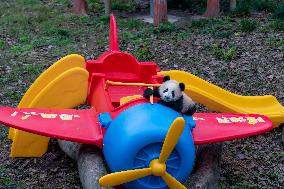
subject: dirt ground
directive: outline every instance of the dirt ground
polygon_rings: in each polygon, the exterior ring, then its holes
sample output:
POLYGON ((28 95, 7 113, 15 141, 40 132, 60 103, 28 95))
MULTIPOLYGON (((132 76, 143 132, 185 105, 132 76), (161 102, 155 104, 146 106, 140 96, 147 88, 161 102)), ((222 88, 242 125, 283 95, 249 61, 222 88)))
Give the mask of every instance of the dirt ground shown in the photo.
MULTIPOLYGON (((250 21, 255 27, 252 31, 248 31, 242 27, 245 18, 240 18, 232 16, 222 16, 218 19, 190 21, 190 17, 173 25, 165 24, 157 28, 133 19, 125 18, 124 14, 120 15, 118 20, 120 48, 133 54, 141 61, 156 61, 162 70, 176 69, 190 72, 225 89, 238 94, 247 95, 259 95, 272 94, 284 105, 284 33, 281 23, 270 19, 270 15, 265 13, 256 13, 251 16, 250 21)), ((10 0, 12 1, 0 1, 0 106, 11 106, 15 107, 28 87, 40 73, 58 59, 70 53, 78 53, 89 59, 94 59, 107 49, 108 19, 103 16, 94 14, 89 17, 81 17, 72 15, 65 1, 56 1, 10 0)), ((281 142, 281 127, 262 135, 234 141, 225 142, 222 154, 220 188, 284 188, 284 148, 281 142)), ((47 153, 41 158, 9 158, 9 151, 11 142, 7 139, 7 128, 1 127, 0 144, 0 188, 22 189, 27 188, 47 189, 54 188, 81 188, 76 164, 60 150, 56 141, 52 140, 47 153)), ((205 107, 198 110, 204 111, 205 107)))

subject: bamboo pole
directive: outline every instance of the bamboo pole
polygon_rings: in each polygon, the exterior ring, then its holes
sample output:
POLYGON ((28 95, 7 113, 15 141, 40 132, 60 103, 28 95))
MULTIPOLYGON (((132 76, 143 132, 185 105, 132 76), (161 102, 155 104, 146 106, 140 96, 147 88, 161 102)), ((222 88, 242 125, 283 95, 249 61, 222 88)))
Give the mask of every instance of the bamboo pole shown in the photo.
MULTIPOLYGON (((132 83, 116 82, 107 80, 106 82, 105 89, 106 91, 109 85, 120 86, 133 86, 148 87, 152 89, 153 91, 153 87, 158 87, 162 85, 160 84, 153 84, 137 83, 132 83)), ((152 94, 150 97, 150 103, 153 104, 154 102, 154 97, 152 94)))
POLYGON ((153 84, 137 83, 132 83, 116 82, 107 80, 106 82, 106 86, 105 88, 106 90, 109 85, 118 86, 133 86, 148 87, 158 87, 162 85, 160 84, 153 84))

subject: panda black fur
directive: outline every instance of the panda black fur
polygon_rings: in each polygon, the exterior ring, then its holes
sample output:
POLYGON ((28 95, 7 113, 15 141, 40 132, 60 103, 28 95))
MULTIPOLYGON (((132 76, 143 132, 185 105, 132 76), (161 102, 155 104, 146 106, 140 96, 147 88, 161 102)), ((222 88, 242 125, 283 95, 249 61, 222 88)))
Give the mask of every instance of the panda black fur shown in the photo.
POLYGON ((144 97, 148 99, 152 95, 161 99, 160 103, 186 115, 193 115, 196 111, 196 105, 194 101, 187 95, 183 92, 185 90, 185 86, 184 83, 179 83, 175 80, 171 80, 169 76, 165 76, 163 82, 161 86, 156 88, 153 90, 149 88, 147 88, 144 92, 144 97))

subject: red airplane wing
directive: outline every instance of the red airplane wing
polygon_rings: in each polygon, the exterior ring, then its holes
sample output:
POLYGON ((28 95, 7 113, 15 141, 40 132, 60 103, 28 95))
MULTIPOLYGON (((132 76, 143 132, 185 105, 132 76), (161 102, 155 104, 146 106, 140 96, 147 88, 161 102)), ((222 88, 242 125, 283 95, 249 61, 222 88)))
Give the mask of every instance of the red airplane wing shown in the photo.
POLYGON ((252 114, 244 114, 212 113, 196 113, 193 117, 196 123, 196 127, 194 128, 192 133, 194 138, 195 144, 203 144, 219 142, 241 138, 259 134, 273 129, 272 121, 268 118, 264 116, 260 115, 252 114))
POLYGON ((37 109, 32 109, 4 108, 0 107, 0 123, 14 128, 33 133, 54 138, 77 142, 83 143, 94 144, 98 145, 100 147, 102 146, 103 134, 98 120, 96 111, 94 109, 82 110, 67 109, 61 110, 37 109))

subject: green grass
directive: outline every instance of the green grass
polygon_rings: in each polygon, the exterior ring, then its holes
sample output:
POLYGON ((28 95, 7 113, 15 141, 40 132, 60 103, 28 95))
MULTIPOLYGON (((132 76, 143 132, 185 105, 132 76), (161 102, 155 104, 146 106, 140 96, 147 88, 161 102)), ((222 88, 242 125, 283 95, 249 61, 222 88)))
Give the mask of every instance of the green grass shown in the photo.
POLYGON ((110 17, 107 15, 101 15, 103 16, 99 16, 98 19, 99 23, 102 24, 109 24, 110 17))
POLYGON ((88 3, 89 9, 91 12, 102 13, 104 12, 104 5, 101 1, 97 0, 88 0, 88 3))
POLYGON ((135 1, 133 0, 127 0, 129 1, 121 0, 113 0, 112 3, 112 8, 113 10, 128 11, 134 11, 137 7, 137 5, 135 1))
MULTIPOLYGON (((254 185, 253 185, 244 178, 246 178, 244 174, 245 173, 238 175, 240 174, 236 175, 235 175, 232 169, 232 173, 229 175, 227 175, 227 180, 230 185, 231 186, 226 188, 231 189, 258 189, 258 187, 254 185)), ((224 186, 221 188, 225 188, 224 186)))
POLYGON ((269 28, 273 29, 271 30, 280 31, 284 31, 284 21, 282 20, 276 20, 269 23, 269 28))
POLYGON ((186 40, 190 38, 192 35, 192 33, 188 31, 182 31, 178 33, 177 36, 177 40, 180 41, 186 40))
POLYGON ((217 38, 227 38, 231 36, 234 31, 233 26, 233 20, 229 17, 223 17, 225 18, 209 19, 205 19, 193 20, 191 24, 190 29, 194 31, 196 33, 206 35, 210 35, 217 38))
MULTIPOLYGON (((7 188, 7 189, 12 188, 22 188, 23 184, 15 181, 10 177, 5 175, 1 176, 0 174, 0 187, 7 188)), ((0 170, 1 172, 1 168, 0 170)))
POLYGON ((238 27, 241 32, 252 32, 258 27, 258 23, 257 21, 253 19, 249 19, 245 18, 246 19, 242 19, 240 22, 238 27))
POLYGON ((154 55, 151 50, 151 45, 150 41, 145 41, 138 49, 133 52, 133 55, 140 61, 151 61, 154 57, 154 55))
POLYGON ((16 68, 12 71, 15 73, 18 73, 16 72, 20 73, 20 72, 24 74, 39 75, 41 73, 45 66, 41 64, 27 64, 29 65, 25 65, 21 67, 16 68))
MULTIPOLYGON (((1 75, 0 80, 0 85, 3 84, 12 83, 16 83, 20 80, 29 81, 29 82, 33 81, 36 77, 40 75, 45 68, 46 70, 46 65, 42 63, 41 65, 40 62, 38 64, 34 64, 22 65, 14 67, 11 67, 11 71, 3 75, 1 75)), ((8 90, 5 95, 6 95, 7 98, 10 94, 11 95, 13 99, 19 99, 17 95, 12 91, 8 90)))
POLYGON ((231 14, 234 14, 238 16, 243 16, 250 15, 251 9, 252 11, 251 2, 247 0, 238 0, 236 10, 231 14))
POLYGON ((0 39, 0 50, 2 50, 7 46, 6 41, 0 39))
POLYGON ((22 93, 20 93, 16 91, 6 91, 5 93, 4 91, 4 96, 5 98, 13 100, 18 101, 22 98, 22 93))
POLYGON ((244 182, 236 183, 235 186, 230 187, 229 189, 258 189, 258 187, 252 185, 248 182, 246 181, 242 181, 244 182))
POLYGON ((193 20, 191 24, 191 27, 194 28, 198 28, 198 29, 206 27, 210 22, 210 20, 208 19, 200 19, 198 20, 193 20))
POLYGON ((270 0, 258 0, 251 2, 253 3, 252 5, 255 10, 260 11, 273 12, 276 8, 276 3, 275 5, 274 1, 270 0))
POLYGON ((238 48, 234 47, 223 48, 217 45, 212 45, 211 47, 210 45, 210 50, 212 55, 217 59, 219 60, 230 61, 234 59, 235 57, 236 59, 237 53, 237 49, 238 48))
POLYGON ((5 172, 6 172, 6 168, 4 166, 0 165, 0 187, 11 188, 12 188, 18 185, 12 178, 4 174, 1 174, 5 172))
POLYGON ((272 16, 273 19, 279 19, 284 20, 284 3, 283 3, 279 6, 278 7, 274 12, 272 16))
POLYGON ((12 46, 11 49, 12 53, 19 54, 29 52, 33 49, 33 46, 28 44, 23 44, 25 45, 20 44, 18 45, 12 46))
POLYGON ((127 32, 124 32, 120 34, 119 33, 120 40, 124 41, 125 42, 126 42, 130 40, 134 40, 136 36, 135 33, 129 31, 125 31, 127 32))
POLYGON ((271 37, 267 39, 266 42, 269 47, 275 48, 282 47, 284 48, 284 40, 276 37, 271 37))
POLYGON ((11 177, 1 176, 0 179, 0 186, 3 185, 7 187, 9 187, 7 186, 11 187, 15 185, 15 181, 14 183, 13 179, 9 178, 11 177))
POLYGON ((94 43, 97 45, 101 47, 103 47, 107 45, 108 45, 108 39, 104 38, 99 38, 101 39, 96 39, 98 40, 94 43))
POLYGON ((228 80, 229 78, 228 72, 224 69, 222 69, 216 73, 216 76, 219 80, 224 81, 228 80))
MULTIPOLYGON (((72 53, 77 53, 85 55, 94 55, 96 58, 104 52, 108 44, 109 16, 102 16, 103 4, 97 0, 93 0, 90 4, 91 11, 100 13, 88 17, 72 15, 69 11, 71 4, 71 0, 53 0, 49 1, 29 0, 10 0, 8 1, 0 1, 0 52, 1 56, 0 63, 5 68, 2 75, 2 66, 1 69, 0 84, 1 92, 5 98, 14 102, 18 102, 27 86, 19 86, 19 79, 24 84, 29 84, 45 69, 55 60, 65 55, 72 53), (12 68, 6 72, 6 66, 12 68)), ((127 51, 134 55, 141 61, 156 61, 163 66, 163 59, 169 59, 168 64, 175 61, 177 64, 186 62, 184 69, 189 69, 195 74, 202 76, 207 73, 204 69, 204 60, 195 54, 188 56, 189 52, 185 52, 185 45, 193 46, 195 37, 202 42, 207 42, 213 44, 229 44, 231 35, 238 30, 236 20, 239 18, 223 17, 215 19, 206 19, 193 21, 192 25, 181 28, 174 24, 164 23, 158 27, 154 27, 135 19, 125 19, 117 17, 119 33, 119 43, 121 50, 127 51), (165 53, 158 52, 164 47, 169 51, 165 53), (163 57, 158 56, 163 53, 163 57), (188 40, 185 44, 184 40, 188 40), (181 46, 177 45, 181 42, 181 46)), ((229 71, 226 63, 237 58, 238 50, 236 46, 229 46, 223 47, 216 45, 211 45, 208 51, 215 59, 223 61, 224 65, 220 69, 216 71, 216 75, 221 81, 228 80, 232 75, 229 71)), ((232 173, 231 180, 228 179, 232 188, 254 188, 254 186, 249 184, 245 179, 238 175, 237 176, 232 173)), ((278 48, 284 45, 281 36, 268 38, 265 44, 274 48, 278 48)), ((270 32, 274 32, 281 35, 282 27, 280 21, 270 21, 268 25, 270 32)), ((9 186, 15 185, 19 188, 25 188, 14 183, 12 179, 6 175, 1 175, 1 167, 0 170, 0 183, 9 186)), ((127 11, 133 7, 114 4, 116 9, 127 11)), ((277 179, 277 173, 270 173, 271 180, 277 179)), ((198 53, 206 53, 202 47, 198 53)), ((283 154, 276 153, 275 156, 283 156, 283 154)), ((198 46, 203 46, 203 44, 198 44, 198 46)), ((250 150, 255 151, 252 147, 250 150)))
POLYGON ((8 3, 0 2, 0 6, 5 8, 1 10, 1 14, 6 15, 1 17, 0 22, 0 30, 2 35, 12 40, 12 42, 8 45, 6 41, 0 38, 0 50, 8 50, 10 54, 22 55, 27 53, 40 51, 43 48, 53 47, 54 51, 57 55, 62 57, 63 53, 76 52, 80 51, 80 47, 76 44, 82 43, 81 36, 91 32, 104 33, 109 22, 103 23, 96 17, 87 17, 77 16, 67 12, 66 2, 57 0, 52 3, 52 8, 41 1, 23 0, 13 0, 8 3), (56 8, 58 5, 61 9, 56 8))
POLYGON ((237 0, 237 6, 236 10, 232 13, 233 15, 242 16, 246 16, 250 15, 252 11, 261 11, 270 12, 274 12, 277 7, 277 6, 273 0, 237 0))
POLYGON ((278 152, 273 152, 272 155, 277 158, 283 158, 284 156, 284 152, 282 151, 278 152))
POLYGON ((279 180, 279 175, 275 172, 270 172, 269 177, 271 180, 275 181, 279 180))
POLYGON ((31 42, 31 43, 33 46, 33 47, 37 48, 52 45, 50 44, 54 44, 53 41, 54 43, 54 39, 57 43, 57 40, 53 38, 51 37, 42 37, 40 38, 34 38, 31 42))
POLYGON ((135 29, 141 28, 145 27, 146 24, 143 21, 131 18, 129 19, 119 19, 118 18, 117 23, 120 28, 135 29))
POLYGON ((30 41, 31 37, 31 36, 27 34, 24 34, 19 37, 19 42, 22 43, 28 43, 30 41))
POLYGON ((155 27, 151 29, 154 34, 165 33, 170 33, 176 31, 177 31, 177 29, 175 25, 169 22, 165 23, 161 23, 158 27, 155 27))

